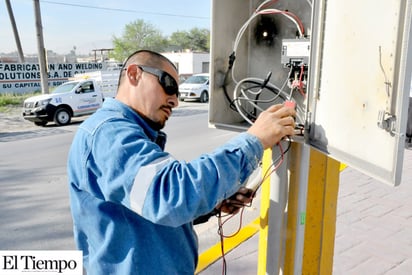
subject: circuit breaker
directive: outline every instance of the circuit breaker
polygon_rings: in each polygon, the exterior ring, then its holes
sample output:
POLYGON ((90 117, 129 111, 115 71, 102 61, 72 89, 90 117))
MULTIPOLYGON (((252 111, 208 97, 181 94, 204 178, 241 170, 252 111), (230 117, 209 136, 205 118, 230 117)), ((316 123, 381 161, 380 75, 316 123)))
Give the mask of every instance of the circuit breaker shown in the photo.
POLYGON ((319 1, 303 0, 288 1, 284 0, 251 0, 247 1, 229 0, 213 0, 212 6, 211 51, 211 89, 209 115, 209 124, 214 127, 244 132, 254 121, 260 113, 271 105, 288 101, 295 101, 297 110, 295 141, 306 143, 330 156, 382 181, 391 185, 399 184, 402 165, 407 115, 407 101, 409 93, 412 67, 410 35, 411 36, 411 0, 399 0, 389 4, 383 0, 353 0, 341 1, 323 0, 319 1))

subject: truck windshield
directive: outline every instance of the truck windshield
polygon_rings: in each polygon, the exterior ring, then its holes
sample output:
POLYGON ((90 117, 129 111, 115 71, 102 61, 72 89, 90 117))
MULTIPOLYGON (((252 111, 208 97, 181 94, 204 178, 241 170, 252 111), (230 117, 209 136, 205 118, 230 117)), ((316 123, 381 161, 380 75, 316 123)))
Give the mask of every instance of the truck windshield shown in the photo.
POLYGON ((65 83, 59 86, 51 92, 54 94, 66 93, 71 91, 78 83, 79 82, 68 82, 70 83, 65 83))

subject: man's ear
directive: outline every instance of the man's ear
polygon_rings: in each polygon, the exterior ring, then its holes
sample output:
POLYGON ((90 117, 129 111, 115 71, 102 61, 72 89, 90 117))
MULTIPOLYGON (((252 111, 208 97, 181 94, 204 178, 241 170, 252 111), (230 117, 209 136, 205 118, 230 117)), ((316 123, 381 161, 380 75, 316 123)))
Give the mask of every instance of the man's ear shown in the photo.
POLYGON ((136 85, 140 79, 142 74, 142 70, 136 65, 134 64, 132 64, 128 66, 127 71, 127 77, 131 84, 136 85))

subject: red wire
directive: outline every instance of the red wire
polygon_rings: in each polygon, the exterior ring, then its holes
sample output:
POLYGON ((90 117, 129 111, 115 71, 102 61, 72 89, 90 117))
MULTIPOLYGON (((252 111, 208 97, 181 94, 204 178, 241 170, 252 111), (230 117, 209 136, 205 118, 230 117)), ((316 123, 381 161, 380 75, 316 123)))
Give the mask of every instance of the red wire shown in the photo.
MULTIPOLYGON (((218 217, 218 232, 220 239, 220 244, 222 259, 222 275, 226 274, 227 264, 225 256, 226 255, 224 249, 224 238, 229 238, 234 236, 239 233, 240 229, 241 230, 243 218, 244 206, 240 211, 240 219, 238 228, 233 234, 229 235, 224 235, 223 228, 224 224, 235 216, 235 214, 231 214, 228 218, 223 221, 222 222, 222 217, 221 212, 219 212, 218 217)), ((268 169, 265 173, 261 182, 263 183, 268 177, 280 167, 284 160, 284 155, 285 153, 282 146, 280 142, 276 145, 279 147, 280 153, 280 157, 279 162, 275 164, 271 170, 268 169), (269 170, 271 172, 268 174, 269 170)))
POLYGON ((240 219, 238 227, 236 231, 230 235, 224 235, 223 232, 223 225, 231 219, 236 216, 236 214, 232 214, 220 224, 221 230, 222 228, 221 235, 225 238, 229 238, 233 237, 237 234, 238 234, 241 229, 243 222, 243 213, 245 208, 243 206, 240 211, 240 219))
POLYGON ((297 22, 300 27, 302 35, 304 35, 305 32, 303 23, 302 22, 298 16, 288 11, 283 12, 290 16, 294 18, 297 22))
POLYGON ((227 267, 226 261, 224 247, 224 243, 223 226, 222 228, 223 224, 221 218, 221 212, 219 212, 218 217, 218 231, 220 239, 220 244, 222 259, 222 275, 225 275, 226 273, 226 265, 227 267))
POLYGON ((304 66, 303 63, 301 66, 301 70, 299 78, 299 90, 303 97, 305 97, 305 94, 303 88, 303 84, 302 79, 304 70, 304 66))

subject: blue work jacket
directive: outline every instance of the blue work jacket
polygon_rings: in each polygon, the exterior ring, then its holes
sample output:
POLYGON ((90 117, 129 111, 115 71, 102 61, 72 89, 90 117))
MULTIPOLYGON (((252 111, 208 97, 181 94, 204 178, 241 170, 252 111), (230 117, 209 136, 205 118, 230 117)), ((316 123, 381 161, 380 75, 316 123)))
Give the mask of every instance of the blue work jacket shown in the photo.
POLYGON ((107 99, 101 108, 80 125, 70 149, 68 163, 68 176, 75 242, 83 252, 84 265, 89 275, 128 274, 180 274, 193 274, 197 265, 198 251, 197 237, 193 227, 193 220, 213 210, 216 204, 235 193, 261 160, 263 149, 259 139, 249 134, 243 132, 210 154, 205 154, 190 162, 178 161, 155 143, 158 133, 151 128, 144 119, 126 105, 114 99, 107 99))

